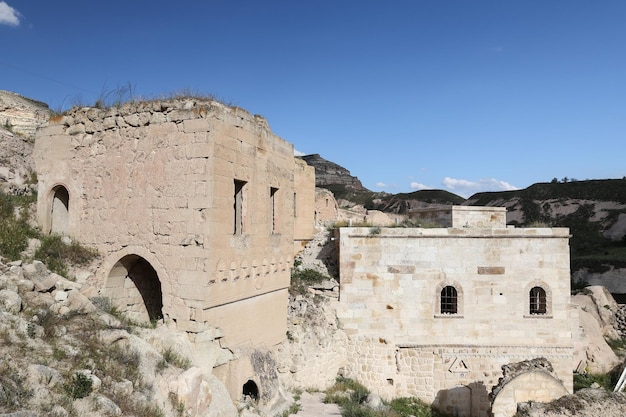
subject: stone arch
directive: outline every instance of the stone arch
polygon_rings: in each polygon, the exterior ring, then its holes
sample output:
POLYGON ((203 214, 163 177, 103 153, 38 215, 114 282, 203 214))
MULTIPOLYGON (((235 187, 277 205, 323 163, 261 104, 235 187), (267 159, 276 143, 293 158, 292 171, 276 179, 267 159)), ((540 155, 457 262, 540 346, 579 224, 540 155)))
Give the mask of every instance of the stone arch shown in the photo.
POLYGON ((247 397, 254 401, 258 401, 260 394, 258 386, 254 380, 250 379, 245 383, 243 384, 242 389, 242 395, 244 399, 247 397))
POLYGON ((543 370, 532 370, 518 375, 505 384, 493 399, 492 406, 492 417, 511 417, 515 415, 517 411, 517 404, 530 401, 537 402, 550 402, 565 395, 569 394, 562 382, 550 373, 543 370))
POLYGON ((69 211, 70 207, 69 203, 70 199, 68 188, 61 184, 58 184, 50 189, 49 224, 48 232, 58 234, 67 235, 69 231, 69 211))
POLYGON ((102 295, 111 299, 112 304, 128 317, 139 322, 146 322, 164 319, 163 307, 167 294, 165 296, 161 278, 163 277, 162 269, 152 255, 148 256, 144 253, 137 253, 146 251, 133 251, 131 247, 109 256, 110 261, 105 263, 103 268, 105 275, 102 295))
POLYGON ((545 358, 536 358, 502 366, 503 377, 499 379, 498 385, 494 386, 490 395, 492 406, 492 417, 511 417, 517 413, 518 403, 531 402, 550 402, 569 393, 561 381, 557 376, 550 362, 545 358))

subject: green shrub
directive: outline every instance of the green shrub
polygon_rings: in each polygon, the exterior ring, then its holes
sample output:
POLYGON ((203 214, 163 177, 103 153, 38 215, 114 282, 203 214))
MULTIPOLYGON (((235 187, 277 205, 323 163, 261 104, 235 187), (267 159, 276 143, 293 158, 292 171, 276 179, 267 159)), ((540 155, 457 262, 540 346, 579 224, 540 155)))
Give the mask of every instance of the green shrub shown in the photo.
POLYGON ((67 264, 80 265, 86 265, 97 256, 97 252, 78 243, 74 242, 68 245, 63 240, 63 236, 52 234, 43 237, 40 248, 35 252, 35 257, 45 263, 49 270, 63 276, 67 276, 67 264))
POLYGON ((613 389, 613 385, 612 378, 611 374, 593 374, 588 373, 584 374, 574 374, 574 392, 584 388, 588 388, 594 383, 598 384, 605 389, 610 391, 613 389))
POLYGON ((21 252, 27 248, 29 238, 37 236, 37 232, 28 224, 27 217, 27 210, 22 208, 21 213, 18 217, 15 210, 16 207, 23 207, 24 202, 13 196, 8 195, 0 191, 0 255, 10 260, 16 260, 21 258, 21 252))
POLYGON ((390 409, 402 417, 410 416, 419 417, 443 417, 446 415, 430 405, 419 399, 410 397, 402 397, 391 400, 390 409))
POLYGON ((335 403, 342 407, 346 404, 351 403, 359 404, 366 398, 370 391, 364 386, 358 382, 352 379, 343 377, 338 377, 334 385, 327 390, 324 400, 325 403, 335 403))
POLYGON ((183 369, 187 369, 192 365, 189 359, 175 352, 170 348, 166 348, 163 353, 163 359, 169 364, 177 367, 183 369))
POLYGON ((8 361, 0 361, 0 410, 5 411, 17 411, 23 409, 29 398, 33 395, 32 391, 24 385, 22 376, 18 369, 15 369, 8 361))
POLYGON ((81 373, 75 373, 72 377, 69 383, 64 386, 65 392, 73 399, 78 399, 83 398, 87 396, 91 393, 92 389, 92 380, 87 376, 81 373))
POLYGON ((617 353, 618 351, 622 350, 626 350, 626 338, 617 338, 615 339, 611 338, 607 338, 606 341, 613 351, 617 353))
POLYGON ((308 269, 300 270, 296 268, 292 268, 291 279, 290 294, 300 294, 302 295, 306 293, 309 285, 318 284, 331 278, 324 274, 312 269, 308 269))

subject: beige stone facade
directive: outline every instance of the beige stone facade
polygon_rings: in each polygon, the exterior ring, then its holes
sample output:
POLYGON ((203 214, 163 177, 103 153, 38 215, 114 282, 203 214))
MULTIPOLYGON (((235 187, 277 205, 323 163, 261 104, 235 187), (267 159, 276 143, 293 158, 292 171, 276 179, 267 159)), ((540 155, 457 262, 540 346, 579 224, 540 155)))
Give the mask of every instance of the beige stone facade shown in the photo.
MULTIPOLYGON (((34 155, 39 180, 38 219, 45 231, 65 234, 97 249, 103 259, 96 280, 103 296, 109 297, 123 313, 138 321, 161 320, 196 337, 213 328, 220 328, 220 344, 236 353, 270 346, 285 340, 287 298, 294 248, 313 235, 314 169, 295 159, 293 145, 274 135, 263 117, 209 100, 175 99, 160 101, 131 103, 116 109, 81 108, 52 119, 50 125, 38 131, 34 155)), ((231 362, 233 381, 225 381, 234 397, 247 378, 254 378, 249 363, 231 362)))
POLYGON ((451 210, 448 223, 439 228, 340 228, 339 233, 340 271, 340 304, 338 310, 340 325, 348 335, 347 373, 384 398, 400 396, 416 396, 456 415, 488 417, 490 408, 488 393, 502 375, 501 365, 541 357, 547 358, 567 390, 572 391, 573 347, 572 337, 573 311, 570 302, 569 230, 562 228, 539 228, 519 229, 506 227, 501 210, 462 208, 451 210), (474 225, 490 224, 488 228, 474 225))
POLYGON ((338 215, 339 210, 336 199, 331 191, 323 188, 316 188, 315 193, 315 225, 325 227, 333 224, 338 220, 339 214, 338 215))

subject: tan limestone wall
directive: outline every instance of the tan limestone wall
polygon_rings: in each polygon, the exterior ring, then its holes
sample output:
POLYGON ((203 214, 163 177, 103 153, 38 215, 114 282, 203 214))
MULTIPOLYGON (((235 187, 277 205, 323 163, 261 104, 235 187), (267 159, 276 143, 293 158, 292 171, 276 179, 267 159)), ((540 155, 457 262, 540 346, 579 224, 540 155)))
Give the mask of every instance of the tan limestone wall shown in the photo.
MULTIPOLYGON (((201 322, 202 310, 240 299, 286 288, 288 284, 293 230, 294 157, 292 145, 273 135, 264 120, 214 102, 198 103, 197 102, 137 103, 119 109, 80 109, 53 122, 40 132, 36 142, 35 157, 40 179, 38 209, 40 222, 49 228, 51 191, 55 185, 63 185, 69 192, 68 234, 98 249, 108 265, 122 257, 121 251, 130 245, 142 247, 154 255, 171 278, 163 284, 164 313, 181 324, 190 321, 201 322), (235 179, 246 181, 243 213, 244 233, 233 235, 233 199, 235 179), (270 227, 269 187, 278 188, 274 232, 270 227)), ((110 271, 103 271, 102 285, 110 271)))
POLYGON ((140 319, 158 317, 159 308, 166 322, 188 332, 200 333, 217 325, 233 351, 251 344, 259 348, 271 346, 285 339, 287 295, 291 267, 293 263, 294 229, 301 239, 306 238, 314 217, 305 213, 313 203, 314 174, 295 160, 293 145, 274 135, 263 118, 213 101, 188 98, 126 104, 119 108, 80 108, 54 118, 37 134, 34 158, 39 179, 38 219, 44 231, 57 230, 99 250, 102 261, 95 284, 125 312, 140 319), (297 208, 302 225, 294 226, 294 194, 299 194, 304 202, 297 208), (160 291, 163 305, 143 305, 146 295, 157 299, 160 291))
POLYGON ((315 224, 318 226, 327 226, 337 221, 339 216, 337 203, 332 192, 323 188, 315 188, 315 224))
POLYGON ((315 186, 315 171, 314 167, 307 165, 305 161, 295 158, 294 185, 294 208, 293 212, 294 222, 294 255, 297 255, 312 238, 315 232, 315 197, 316 193, 315 186))
POLYGON ((573 353, 570 298, 568 229, 465 228, 461 229, 341 228, 339 242, 341 277, 340 305, 337 311, 340 325, 348 335, 350 346, 348 353, 349 373, 385 398, 401 395, 416 395, 425 400, 437 403, 439 397, 479 395, 472 405, 480 404, 473 415, 486 415, 487 392, 501 374, 500 367, 509 362, 543 356, 549 359, 568 390, 572 390, 573 353), (529 291, 534 285, 546 289, 548 302, 547 314, 529 315, 529 291), (458 314, 440 314, 440 294, 443 286, 453 285, 458 291, 458 314), (474 388, 454 390, 457 386, 474 388))

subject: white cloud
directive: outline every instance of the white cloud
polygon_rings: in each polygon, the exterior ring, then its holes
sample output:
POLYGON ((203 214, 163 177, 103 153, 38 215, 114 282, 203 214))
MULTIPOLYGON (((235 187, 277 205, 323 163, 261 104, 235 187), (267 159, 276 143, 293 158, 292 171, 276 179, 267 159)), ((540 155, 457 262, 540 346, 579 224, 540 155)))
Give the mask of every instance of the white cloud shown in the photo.
POLYGON ((463 179, 458 179, 447 177, 445 177, 441 184, 445 187, 465 197, 467 197, 478 192, 495 191, 504 191, 517 190, 518 188, 505 181, 498 180, 493 178, 481 179, 477 181, 471 181, 463 179))
POLYGON ((431 187, 415 181, 412 181, 409 186, 410 186, 411 189, 416 190, 432 189, 432 187, 431 187))
POLYGON ((294 147, 294 156, 302 156, 306 155, 306 154, 302 152, 297 150, 294 147))
POLYGON ((383 188, 387 186, 388 185, 383 182, 377 182, 376 185, 377 188, 383 188))
POLYGON ((4 24, 12 26, 17 26, 21 23, 19 18, 20 14, 17 10, 10 6, 6 2, 2 1, 0 3, 0 24, 4 24))

